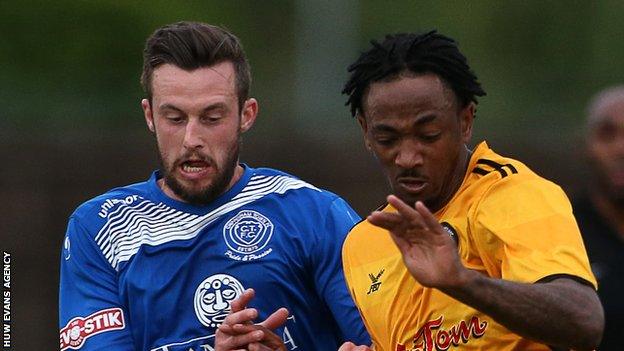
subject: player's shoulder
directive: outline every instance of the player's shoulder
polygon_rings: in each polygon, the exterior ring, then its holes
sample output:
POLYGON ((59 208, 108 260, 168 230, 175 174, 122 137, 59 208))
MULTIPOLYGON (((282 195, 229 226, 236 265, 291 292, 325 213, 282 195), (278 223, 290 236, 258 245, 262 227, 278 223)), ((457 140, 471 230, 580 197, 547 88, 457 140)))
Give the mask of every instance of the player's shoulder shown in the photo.
POLYGON ((253 169, 253 174, 248 183, 247 187, 264 187, 273 192, 274 195, 288 197, 293 200, 303 199, 322 202, 332 202, 340 197, 336 194, 330 191, 316 186, 292 174, 272 168, 263 167, 253 169))
POLYGON ((261 201, 256 202, 257 206, 261 206, 266 209, 270 209, 295 219, 300 227, 315 228, 323 224, 331 223, 343 225, 349 225, 344 234, 361 218, 346 201, 334 193, 311 184, 295 176, 285 172, 269 168, 259 168, 255 170, 243 192, 247 194, 251 192, 262 192, 266 194, 261 201))
POLYGON ((135 206, 149 197, 149 181, 145 181, 111 189, 104 193, 94 197, 84 202, 77 207, 72 214, 71 218, 77 221, 86 228, 96 228, 104 225, 112 212, 118 210, 122 207, 135 206))
POLYGON ((557 186, 551 181, 546 179, 539 175, 524 163, 514 158, 503 156, 495 152, 484 143, 477 147, 471 163, 471 167, 470 171, 480 185, 485 187, 497 185, 512 186, 532 184, 538 184, 547 187, 557 186))
POLYGON ((539 175, 528 166, 522 162, 513 158, 500 155, 487 147, 487 145, 482 144, 478 146, 471 162, 470 176, 474 178, 471 187, 478 188, 482 198, 493 197, 498 195, 506 198, 511 201, 518 196, 525 197, 531 194, 549 194, 559 196, 563 194, 563 191, 559 185, 539 175))
MULTIPOLYGON (((378 239, 386 235, 387 235, 387 230, 372 224, 364 218, 354 225, 350 231, 346 239, 345 244, 351 247, 357 247, 368 244, 378 242, 378 239)), ((375 210, 377 211, 394 211, 389 204, 383 204, 375 210)))

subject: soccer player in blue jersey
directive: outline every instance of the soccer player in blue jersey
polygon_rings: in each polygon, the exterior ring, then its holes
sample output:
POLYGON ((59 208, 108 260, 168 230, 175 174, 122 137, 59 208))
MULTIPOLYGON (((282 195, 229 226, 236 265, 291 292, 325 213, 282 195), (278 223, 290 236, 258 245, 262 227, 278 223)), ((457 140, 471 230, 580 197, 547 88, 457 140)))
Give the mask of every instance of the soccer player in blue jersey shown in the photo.
POLYGON ((360 218, 343 199, 280 171, 266 168, 253 168, 239 162, 240 135, 253 127, 258 109, 258 102, 249 96, 250 75, 248 62, 237 38, 221 28, 201 23, 182 22, 160 28, 148 39, 145 47, 142 83, 147 96, 141 103, 148 128, 155 136, 162 165, 147 181, 115 189, 81 204, 70 217, 61 260, 60 305, 60 350, 105 350, 200 351, 213 350, 214 334, 230 311, 232 301, 243 296, 247 288, 254 288, 258 297, 248 304, 257 311, 257 321, 277 319, 279 323, 265 324, 271 328, 286 322, 275 331, 289 350, 336 350, 345 340, 367 345, 370 341, 346 287, 341 266, 341 246, 346 233, 360 218))

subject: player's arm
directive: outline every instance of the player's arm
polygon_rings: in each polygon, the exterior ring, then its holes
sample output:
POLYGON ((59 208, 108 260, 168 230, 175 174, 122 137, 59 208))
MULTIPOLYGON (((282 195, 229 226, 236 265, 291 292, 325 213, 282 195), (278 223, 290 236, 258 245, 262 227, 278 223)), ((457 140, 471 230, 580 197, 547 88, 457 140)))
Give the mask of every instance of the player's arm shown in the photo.
POLYGON ((462 265, 455 243, 423 203, 417 202, 413 208, 396 197, 391 195, 387 200, 399 212, 393 213, 375 211, 367 218, 373 224, 387 229, 401 253, 406 267, 417 281, 424 286, 435 288, 464 303, 487 314, 512 331, 522 336, 551 345, 582 350, 595 348, 599 343, 604 326, 604 319, 602 307, 593 288, 570 278, 564 277, 541 283, 522 283, 487 277, 462 265))
POLYGON ((343 341, 350 341, 358 345, 371 345, 370 338, 345 282, 342 261, 342 247, 346 236, 350 230, 360 219, 359 215, 341 198, 336 198, 328 209, 323 220, 323 225, 319 226, 311 257, 311 269, 313 276, 315 289, 328 306, 341 330, 343 337, 343 341))
POLYGON ((128 323, 127 312, 124 306, 119 302, 116 272, 104 258, 89 232, 76 218, 72 217, 69 222, 61 257, 59 302, 60 350, 71 350, 78 349, 88 351, 101 350, 124 351, 131 351, 135 350, 128 323))

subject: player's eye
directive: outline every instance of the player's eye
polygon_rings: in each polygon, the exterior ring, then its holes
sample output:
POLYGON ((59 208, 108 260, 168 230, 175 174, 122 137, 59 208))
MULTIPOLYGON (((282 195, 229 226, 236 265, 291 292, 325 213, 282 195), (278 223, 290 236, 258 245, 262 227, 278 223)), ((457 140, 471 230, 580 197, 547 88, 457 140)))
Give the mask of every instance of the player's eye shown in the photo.
POLYGON ((220 108, 215 108, 217 109, 212 109, 208 111, 205 111, 201 116, 201 121, 204 123, 214 123, 219 121, 225 116, 225 112, 224 110, 220 108))
POLYGON ((171 116, 167 116, 166 118, 169 122, 173 124, 177 124, 182 123, 184 119, 183 118, 182 116, 172 115, 171 116))
POLYGON ((437 141, 440 137, 441 136, 441 132, 434 132, 436 133, 431 133, 423 134, 421 137, 422 140, 429 143, 437 141))
POLYGON ((392 136, 388 136, 382 135, 383 136, 378 136, 374 139, 377 144, 384 146, 390 146, 396 142, 397 140, 397 138, 392 136))

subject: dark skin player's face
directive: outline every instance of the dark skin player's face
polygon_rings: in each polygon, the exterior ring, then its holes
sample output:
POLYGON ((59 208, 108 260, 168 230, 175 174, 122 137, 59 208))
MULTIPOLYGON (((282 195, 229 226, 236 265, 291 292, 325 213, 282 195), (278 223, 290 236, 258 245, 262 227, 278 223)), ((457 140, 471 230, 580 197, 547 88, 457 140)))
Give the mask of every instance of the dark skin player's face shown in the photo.
POLYGON ((363 115, 357 117, 363 129, 366 145, 374 154, 380 163, 390 183, 393 193, 405 202, 413 206, 416 201, 423 201, 431 211, 437 211, 448 202, 461 184, 470 154, 465 144, 470 140, 475 109, 473 103, 461 108, 453 91, 435 74, 424 74, 416 76, 400 76, 392 81, 371 83, 364 97, 363 104, 363 115))

